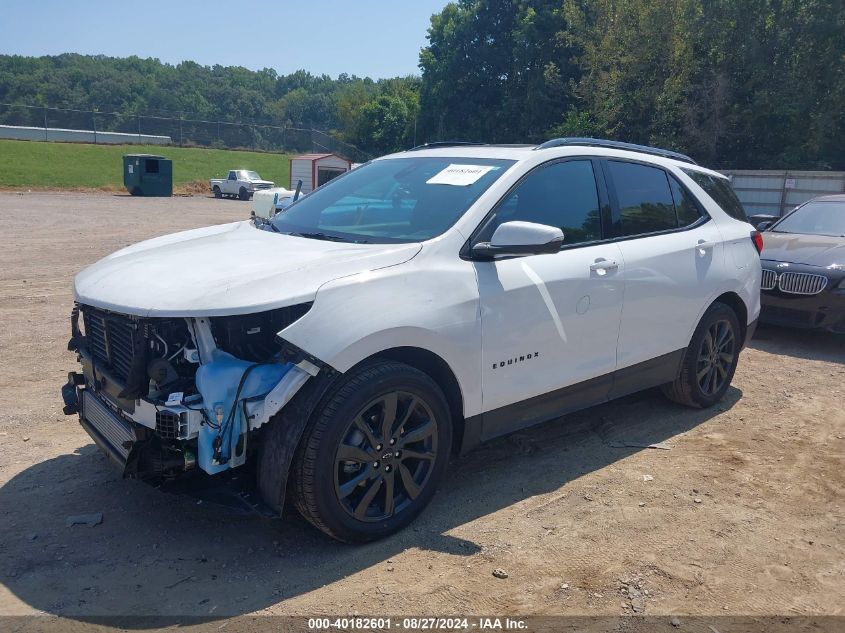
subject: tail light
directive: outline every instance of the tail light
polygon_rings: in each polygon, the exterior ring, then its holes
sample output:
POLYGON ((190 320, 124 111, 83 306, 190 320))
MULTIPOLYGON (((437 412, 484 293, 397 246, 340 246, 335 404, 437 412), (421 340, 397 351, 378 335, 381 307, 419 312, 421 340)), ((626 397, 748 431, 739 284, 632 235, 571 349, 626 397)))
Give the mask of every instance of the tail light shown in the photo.
POLYGON ((761 254, 764 246, 762 234, 757 230, 752 231, 750 236, 753 243, 758 253, 758 255, 761 254))

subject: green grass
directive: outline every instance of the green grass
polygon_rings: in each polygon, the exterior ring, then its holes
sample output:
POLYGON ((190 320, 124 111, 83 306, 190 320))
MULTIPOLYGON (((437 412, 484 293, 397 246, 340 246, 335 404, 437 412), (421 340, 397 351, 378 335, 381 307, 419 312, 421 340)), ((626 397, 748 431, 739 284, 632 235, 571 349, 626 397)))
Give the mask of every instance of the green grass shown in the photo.
POLYGON ((122 155, 129 153, 146 153, 162 155, 173 160, 174 172, 174 190, 183 191, 207 188, 207 179, 224 177, 230 169, 250 169, 256 171, 264 178, 289 187, 289 155, 230 150, 131 145, 100 145, 30 141, 0 140, 0 188, 23 189, 94 189, 123 190, 122 155), (202 187, 196 186, 197 181, 203 183, 202 187))

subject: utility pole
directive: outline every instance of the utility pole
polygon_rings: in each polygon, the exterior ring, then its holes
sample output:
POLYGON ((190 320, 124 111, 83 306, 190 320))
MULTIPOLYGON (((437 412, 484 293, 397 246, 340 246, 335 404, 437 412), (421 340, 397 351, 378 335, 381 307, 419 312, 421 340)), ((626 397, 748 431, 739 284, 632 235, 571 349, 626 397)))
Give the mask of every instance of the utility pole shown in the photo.
POLYGON ((94 136, 94 143, 97 144, 97 137, 96 116, 96 112, 95 110, 91 112, 92 116, 92 124, 94 136))

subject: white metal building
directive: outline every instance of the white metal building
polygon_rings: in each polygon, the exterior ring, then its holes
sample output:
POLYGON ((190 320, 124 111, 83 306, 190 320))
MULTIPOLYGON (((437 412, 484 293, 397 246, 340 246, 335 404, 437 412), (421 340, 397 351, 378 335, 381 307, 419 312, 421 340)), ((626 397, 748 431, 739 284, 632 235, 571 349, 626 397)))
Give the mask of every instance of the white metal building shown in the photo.
POLYGON ((352 162, 331 153, 320 154, 314 153, 296 156, 290 159, 290 174, 291 178, 290 189, 295 190, 300 179, 303 183, 301 193, 306 194, 323 184, 351 169, 352 162))
POLYGON ((733 188, 748 214, 767 214, 777 216, 785 215, 796 206, 812 198, 824 195, 845 193, 845 172, 816 171, 750 170, 721 170, 731 178, 733 188))

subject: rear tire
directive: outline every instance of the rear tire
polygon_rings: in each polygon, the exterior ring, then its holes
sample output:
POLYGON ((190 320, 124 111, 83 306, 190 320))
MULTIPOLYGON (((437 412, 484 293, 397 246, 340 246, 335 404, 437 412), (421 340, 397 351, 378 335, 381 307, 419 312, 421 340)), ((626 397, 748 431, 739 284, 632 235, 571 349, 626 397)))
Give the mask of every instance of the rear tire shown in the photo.
POLYGON ((663 393, 670 399, 681 404, 696 408, 706 408, 714 405, 722 399, 730 385, 736 369, 741 348, 741 329, 736 313, 726 304, 716 302, 708 308, 694 332, 688 348, 684 352, 678 376, 673 382, 662 386, 663 393))
POLYGON ((238 196, 240 200, 244 201, 248 200, 250 196, 249 193, 245 187, 240 187, 238 196))
POLYGON ((416 518, 429 503, 442 479, 451 450, 452 428, 449 407, 441 389, 427 374, 402 363, 389 361, 368 364, 351 371, 323 400, 313 414, 294 457, 291 474, 291 495, 295 505, 305 519, 333 538, 347 542, 366 542, 385 537, 404 528, 416 518))
POLYGON ((222 194, 221 190, 219 186, 215 185, 213 188, 214 197, 218 199, 222 198, 222 194))

